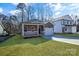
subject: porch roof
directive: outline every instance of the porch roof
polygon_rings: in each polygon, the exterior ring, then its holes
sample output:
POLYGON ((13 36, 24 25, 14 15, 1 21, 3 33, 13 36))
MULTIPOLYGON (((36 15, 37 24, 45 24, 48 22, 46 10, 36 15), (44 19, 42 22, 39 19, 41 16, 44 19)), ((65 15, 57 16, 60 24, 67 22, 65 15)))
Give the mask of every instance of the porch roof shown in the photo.
POLYGON ((49 27, 49 28, 53 27, 53 24, 50 22, 22 22, 22 24, 29 25, 44 25, 45 27, 49 27))
POLYGON ((36 24, 43 25, 45 23, 41 22, 22 22, 22 24, 36 24))

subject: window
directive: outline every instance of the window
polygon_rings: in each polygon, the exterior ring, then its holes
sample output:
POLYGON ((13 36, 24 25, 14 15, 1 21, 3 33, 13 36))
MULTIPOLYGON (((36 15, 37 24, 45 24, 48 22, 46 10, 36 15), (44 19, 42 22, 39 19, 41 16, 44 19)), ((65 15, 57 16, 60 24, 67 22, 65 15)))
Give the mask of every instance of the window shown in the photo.
POLYGON ((66 20, 66 25, 72 25, 72 22, 74 21, 70 20, 66 20))
POLYGON ((66 24, 66 22, 67 21, 63 20, 63 24, 66 24))
POLYGON ((65 27, 64 30, 67 31, 67 27, 65 27))
POLYGON ((36 31, 37 29, 37 25, 24 25, 24 31, 36 31))
POLYGON ((27 31, 27 25, 24 25, 24 31, 27 31))
POLYGON ((36 31, 37 30, 37 26, 34 25, 33 27, 32 25, 30 29, 33 31, 36 31))
POLYGON ((70 25, 72 25, 72 22, 74 21, 70 21, 70 25))
POLYGON ((79 24, 79 19, 77 19, 77 23, 79 24))
POLYGON ((60 19, 62 20, 61 23, 64 24, 64 19, 60 19))
POLYGON ((68 19, 66 24, 69 25, 70 21, 68 19))
POLYGON ((68 20, 64 20, 64 24, 67 25, 69 23, 68 20))
POLYGON ((62 20, 62 24, 67 25, 72 25, 74 21, 73 20, 69 20, 66 19, 62 20))

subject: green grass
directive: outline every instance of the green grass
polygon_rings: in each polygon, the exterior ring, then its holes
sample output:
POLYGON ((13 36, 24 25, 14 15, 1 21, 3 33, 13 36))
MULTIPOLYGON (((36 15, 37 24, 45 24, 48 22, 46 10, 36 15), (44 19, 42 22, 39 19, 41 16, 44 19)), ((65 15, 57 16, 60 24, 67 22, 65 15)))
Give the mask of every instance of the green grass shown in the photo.
POLYGON ((79 37, 79 34, 67 34, 63 33, 59 33, 54 35, 59 35, 69 37, 69 36, 72 37, 79 37))
POLYGON ((61 42, 59 42, 52 40, 47 40, 43 38, 40 37, 34 38, 23 39, 20 35, 17 35, 9 39, 2 43, 0 43, 0 55, 5 56, 3 55, 8 56, 52 56, 57 55, 55 56, 64 55, 64 56, 66 55, 70 56, 68 55, 72 56, 70 55, 76 55, 74 56, 79 55, 79 46, 77 45, 70 44, 61 42))
POLYGON ((27 44, 25 43, 29 44, 27 43, 31 44, 36 45, 47 41, 49 41, 43 38, 39 37, 33 38, 35 37, 29 38, 24 39, 21 35, 17 35, 9 39, 4 42, 3 41, 0 45, 0 47, 3 46, 7 46, 20 44, 27 44))

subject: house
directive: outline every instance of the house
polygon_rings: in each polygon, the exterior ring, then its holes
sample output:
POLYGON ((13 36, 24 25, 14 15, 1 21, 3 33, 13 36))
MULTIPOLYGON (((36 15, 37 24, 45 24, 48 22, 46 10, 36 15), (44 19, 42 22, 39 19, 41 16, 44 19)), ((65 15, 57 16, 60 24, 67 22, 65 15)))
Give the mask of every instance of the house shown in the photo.
POLYGON ((53 24, 50 22, 45 22, 47 23, 41 22, 23 22, 22 25, 22 36, 25 37, 40 36, 45 35, 53 35, 53 24))
POLYGON ((70 15, 66 15, 58 18, 57 17, 55 22, 54 20, 54 32, 57 33, 76 33, 76 27, 77 27, 75 23, 75 22, 70 15))

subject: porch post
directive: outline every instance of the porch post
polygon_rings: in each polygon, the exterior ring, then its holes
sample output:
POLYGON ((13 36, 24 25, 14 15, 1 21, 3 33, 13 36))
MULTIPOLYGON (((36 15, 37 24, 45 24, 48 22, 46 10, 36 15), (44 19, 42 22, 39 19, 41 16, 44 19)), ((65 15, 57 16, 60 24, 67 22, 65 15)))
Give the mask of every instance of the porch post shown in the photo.
POLYGON ((22 24, 22 36, 24 36, 24 24, 22 24))

